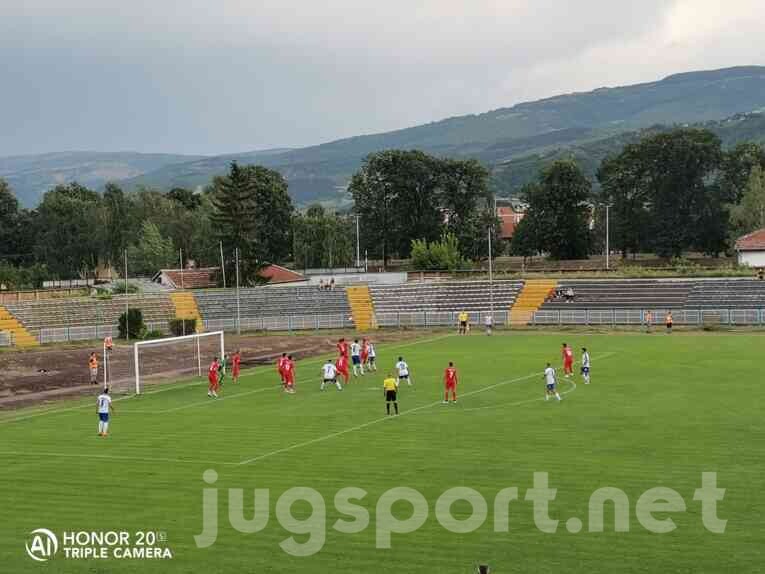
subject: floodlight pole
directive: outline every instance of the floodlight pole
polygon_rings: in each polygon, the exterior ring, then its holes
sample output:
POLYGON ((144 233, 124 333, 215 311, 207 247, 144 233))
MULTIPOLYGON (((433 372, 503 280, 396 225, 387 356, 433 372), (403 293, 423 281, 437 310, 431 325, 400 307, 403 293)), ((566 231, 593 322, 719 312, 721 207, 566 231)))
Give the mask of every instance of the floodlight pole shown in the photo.
POLYGON ((240 285, 239 262, 239 249, 237 246, 235 249, 236 281, 236 300, 237 316, 236 320, 237 328, 237 335, 241 334, 240 304, 240 285))
POLYGON ((226 282, 225 263, 224 259, 222 241, 219 242, 220 256, 221 264, 221 268, 223 279, 223 287, 225 290, 226 286, 226 282))
POLYGON ((489 268, 490 298, 490 312, 493 320, 494 307, 493 290, 493 276, 492 253, 492 230, 491 225, 488 230, 488 258, 489 268))
POLYGON ((182 248, 179 248, 179 253, 180 273, 181 285, 181 289, 184 289, 184 278, 183 274, 184 268, 183 257, 183 253, 182 248))
POLYGON ((610 244, 609 221, 610 217, 609 216, 609 212, 610 204, 606 203, 606 237, 605 246, 606 252, 605 254, 606 270, 610 270, 610 244))
POLYGON ((125 249, 124 253, 125 275, 124 273, 125 291, 125 328, 126 340, 129 341, 129 305, 128 282, 128 260, 127 255, 128 251, 125 249))
POLYGON ((357 213, 355 216, 356 222, 356 265, 357 271, 360 266, 361 261, 360 258, 360 225, 359 221, 360 217, 357 213))

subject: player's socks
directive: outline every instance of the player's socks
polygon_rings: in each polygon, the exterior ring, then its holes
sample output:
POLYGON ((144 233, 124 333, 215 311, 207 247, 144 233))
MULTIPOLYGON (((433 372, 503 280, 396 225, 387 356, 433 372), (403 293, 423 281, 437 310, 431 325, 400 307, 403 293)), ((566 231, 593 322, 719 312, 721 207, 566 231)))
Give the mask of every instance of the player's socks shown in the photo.
POLYGON ((108 422, 104 422, 103 425, 103 436, 106 436, 108 433, 108 427, 109 423, 108 422))
POLYGON ((399 413, 398 405, 397 402, 394 402, 394 404, 395 414, 398 415, 399 413))
POLYGON ((545 401, 548 401, 549 399, 549 395, 547 392, 545 395, 545 401))
POLYGON ((555 395, 558 401, 562 400, 561 399, 561 397, 557 391, 555 394, 555 395))
POLYGON ((342 384, 338 381, 336 381, 335 384, 339 392, 343 390, 342 384))
POLYGON ((320 388, 321 391, 324 391, 325 387, 325 383, 323 382, 322 381, 320 388))
POLYGON ((386 402, 386 411, 387 415, 390 415, 390 402, 386 402))

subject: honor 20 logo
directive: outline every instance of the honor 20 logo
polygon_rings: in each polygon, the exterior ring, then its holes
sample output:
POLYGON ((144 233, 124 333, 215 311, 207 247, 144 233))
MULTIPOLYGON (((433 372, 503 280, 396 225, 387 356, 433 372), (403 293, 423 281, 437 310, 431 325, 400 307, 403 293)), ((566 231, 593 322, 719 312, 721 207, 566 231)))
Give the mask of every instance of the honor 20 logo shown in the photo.
POLYGON ((44 528, 34 530, 30 533, 31 537, 31 541, 27 541, 26 546, 26 553, 34 560, 40 562, 45 562, 52 558, 58 551, 58 540, 55 534, 51 531, 44 528))

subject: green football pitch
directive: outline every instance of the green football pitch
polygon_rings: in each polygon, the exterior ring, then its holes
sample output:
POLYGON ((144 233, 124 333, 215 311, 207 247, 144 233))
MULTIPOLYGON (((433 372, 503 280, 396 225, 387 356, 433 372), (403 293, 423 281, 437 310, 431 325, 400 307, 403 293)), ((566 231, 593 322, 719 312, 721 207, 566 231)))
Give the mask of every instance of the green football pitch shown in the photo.
POLYGON ((514 572, 761 572, 765 563, 765 441, 762 334, 612 334, 519 332, 488 337, 446 335, 378 348, 380 371, 352 381, 342 392, 318 389, 323 355, 297 363, 297 394, 281 393, 273 367, 246 371, 238 386, 225 383, 221 400, 207 399, 205 383, 193 380, 152 388, 141 396, 117 399, 108 439, 97 436, 95 400, 0 415, 0 475, 3 485, 0 509, 0 572, 113 573, 131 572, 466 573, 487 562, 495 573, 514 572), (169 549, 172 559, 114 558, 115 547, 103 542, 107 558, 75 559, 64 556, 65 533, 127 532, 132 553, 142 545, 169 549), (386 417, 381 379, 401 354, 409 364, 415 384, 399 391, 400 417, 386 417), (724 533, 708 530, 695 491, 702 487, 702 473, 716 473, 716 486, 726 490, 716 506, 717 529, 724 520, 724 533), (560 347, 563 340, 573 345, 577 360, 584 345, 592 356, 592 384, 583 385, 577 364, 571 381, 561 377, 560 347), (651 516, 672 531, 661 533, 640 517, 640 502, 657 487, 676 492, 673 508, 658 503, 651 516), (547 473, 548 487, 558 489, 546 512, 554 524, 540 523, 530 494, 536 473, 547 473), (602 532, 594 522, 590 499, 602 488, 618 489, 627 508, 606 502, 602 532), (459 402, 442 405, 443 370, 451 359, 460 371, 459 402), (549 360, 557 369, 563 401, 545 401, 542 371, 549 360), (43 528, 57 535, 58 553, 40 544, 30 532, 43 528), (268 490, 268 500, 254 516, 269 519, 252 527, 255 489, 268 490), (450 502, 446 496, 455 486, 473 489, 473 499, 450 502), (500 491, 517 486, 517 500, 495 502, 500 491), (31 543, 33 555, 53 558, 43 564, 32 560, 26 549, 31 543), (446 502, 447 518, 437 512, 439 498, 446 502), (217 517, 217 536, 210 538, 212 514, 217 517), (352 501, 350 514, 337 493, 352 501), (486 503, 485 518, 476 495, 486 503))

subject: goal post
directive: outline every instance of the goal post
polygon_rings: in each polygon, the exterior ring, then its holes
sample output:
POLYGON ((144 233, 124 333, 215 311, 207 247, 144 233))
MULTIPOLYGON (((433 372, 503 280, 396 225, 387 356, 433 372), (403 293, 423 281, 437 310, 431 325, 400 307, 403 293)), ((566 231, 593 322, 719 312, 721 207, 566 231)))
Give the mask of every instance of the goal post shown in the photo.
POLYGON ((141 379, 146 375, 146 369, 142 369, 142 356, 151 348, 167 347, 170 354, 174 346, 178 350, 179 360, 185 362, 192 359, 194 364, 181 366, 166 365, 169 371, 179 373, 192 371, 201 377, 203 373, 203 356, 212 353, 222 358, 225 353, 225 340, 223 331, 216 331, 137 342, 133 346, 133 357, 135 380, 135 394, 141 394, 141 379), (201 347, 204 342, 204 349, 201 347))

